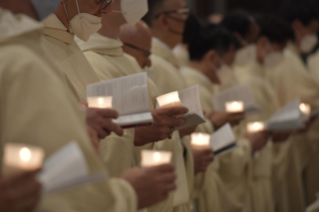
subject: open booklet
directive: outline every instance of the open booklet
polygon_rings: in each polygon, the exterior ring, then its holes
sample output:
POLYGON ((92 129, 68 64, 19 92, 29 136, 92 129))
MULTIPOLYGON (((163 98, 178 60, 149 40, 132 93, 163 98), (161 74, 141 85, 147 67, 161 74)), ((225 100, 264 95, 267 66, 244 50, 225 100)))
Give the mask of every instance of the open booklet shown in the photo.
MULTIPOLYGON (((200 101, 199 90, 199 85, 196 85, 183 90, 182 90, 178 92, 179 99, 182 105, 183 106, 188 108, 188 113, 182 116, 181 117, 185 119, 186 123, 180 127, 176 127, 176 130, 179 130, 189 128, 206 122, 206 119, 203 113, 200 101)), ((157 102, 157 107, 158 109, 159 105, 157 102)))
POLYGON ((147 73, 141 73, 114 79, 97 83, 91 84, 87 86, 87 97, 109 96, 113 96, 113 100, 112 104, 114 109, 118 111, 120 117, 113 121, 123 128, 135 127, 149 125, 153 122, 153 118, 150 112, 148 93, 147 78, 147 73))
POLYGON ((234 135, 231 127, 229 123, 226 124, 211 135, 210 144, 214 151, 214 155, 217 156, 219 156, 229 152, 238 147, 237 141, 234 135))
POLYGON ((81 149, 76 141, 72 141, 66 145, 51 156, 46 160, 43 166, 43 171, 39 174, 38 179, 42 184, 43 188, 42 193, 46 195, 57 192, 59 192, 79 186, 90 183, 105 179, 107 177, 106 173, 101 173, 91 174, 87 165, 85 157, 81 149))
POLYGON ((299 99, 295 99, 287 104, 277 112, 266 122, 267 128, 269 130, 296 130, 305 128, 305 123, 304 123, 309 117, 303 113, 302 112, 299 107, 301 103, 299 99))
POLYGON ((233 102, 243 102, 244 106, 244 111, 242 112, 251 113, 256 113, 261 112, 261 109, 255 104, 253 94, 250 86, 246 84, 244 85, 235 86, 231 88, 218 93, 213 96, 213 102, 215 111, 226 111, 226 103, 233 102))

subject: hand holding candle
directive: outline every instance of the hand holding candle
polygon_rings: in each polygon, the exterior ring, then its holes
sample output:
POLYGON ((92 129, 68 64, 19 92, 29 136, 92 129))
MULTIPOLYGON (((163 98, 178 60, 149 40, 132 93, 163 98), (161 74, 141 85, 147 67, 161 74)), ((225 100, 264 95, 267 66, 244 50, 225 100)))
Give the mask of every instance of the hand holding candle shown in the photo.
POLYGON ((3 171, 5 175, 9 175, 13 173, 24 171, 29 171, 36 170, 42 167, 43 159, 45 154, 43 149, 33 146, 23 144, 19 144, 7 143, 4 149, 4 162, 3 171))
POLYGON ((102 97, 90 97, 86 98, 88 99, 88 104, 89 108, 98 108, 102 109, 113 108, 112 104, 113 98, 114 97, 106 97, 100 96, 102 97))
POLYGON ((177 91, 176 91, 174 92, 173 92, 157 97, 157 100, 159 104, 160 108, 170 107, 175 106, 181 106, 182 104, 180 100, 179 95, 177 91))
POLYGON ((230 113, 237 113, 244 112, 244 103, 241 101, 234 101, 232 102, 226 102, 225 105, 226 111, 230 113))
POLYGON ((161 165, 170 163, 171 162, 172 154, 171 152, 161 151, 144 150, 141 152, 142 158, 141 166, 144 167, 148 167, 161 165))

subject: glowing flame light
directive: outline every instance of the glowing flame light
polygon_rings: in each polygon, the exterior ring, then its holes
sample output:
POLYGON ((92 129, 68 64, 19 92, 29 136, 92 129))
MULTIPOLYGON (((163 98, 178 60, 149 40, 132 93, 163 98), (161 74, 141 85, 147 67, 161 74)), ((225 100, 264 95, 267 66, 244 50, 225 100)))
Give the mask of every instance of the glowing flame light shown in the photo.
POLYGON ((20 159, 24 162, 29 162, 31 159, 31 151, 27 148, 25 147, 21 149, 19 155, 20 155, 20 159))

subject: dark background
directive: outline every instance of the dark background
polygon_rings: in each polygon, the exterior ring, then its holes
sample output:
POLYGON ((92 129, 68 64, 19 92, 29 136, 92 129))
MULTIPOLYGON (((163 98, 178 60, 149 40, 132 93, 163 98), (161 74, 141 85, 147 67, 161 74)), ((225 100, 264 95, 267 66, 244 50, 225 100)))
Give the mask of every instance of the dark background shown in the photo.
MULTIPOLYGON (((243 9, 248 11, 249 12, 253 13, 264 12, 277 13, 280 9, 282 4, 287 1, 293 1, 291 0, 188 0, 189 4, 194 8, 195 12, 199 17, 203 18, 213 13, 219 13, 224 14, 229 11, 231 11, 237 9, 243 9)), ((313 0, 318 2, 319 2, 319 0, 313 0)))

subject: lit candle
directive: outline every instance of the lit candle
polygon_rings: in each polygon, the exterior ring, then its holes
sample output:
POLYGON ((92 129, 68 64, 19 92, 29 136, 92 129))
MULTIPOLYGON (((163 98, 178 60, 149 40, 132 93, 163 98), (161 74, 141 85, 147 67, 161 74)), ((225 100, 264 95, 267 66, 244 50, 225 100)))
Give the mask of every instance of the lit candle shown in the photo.
POLYGON ((111 97, 90 97, 86 98, 88 99, 88 104, 89 108, 102 108, 100 109, 112 108, 112 102, 113 98, 111 97))
POLYGON ((266 127, 264 123, 262 122, 255 122, 251 123, 248 123, 247 126, 247 131, 251 133, 254 133, 266 130, 266 127))
POLYGON ((234 101, 232 102, 227 102, 225 103, 226 111, 230 113, 233 113, 244 112, 244 103, 240 101, 234 101))
POLYGON ((43 149, 38 147, 23 144, 19 144, 9 143, 5 145, 4 152, 4 171, 5 175, 6 175, 24 170, 35 170, 41 168, 45 154, 43 149))
POLYGON ((159 104, 160 108, 162 108, 174 106, 181 106, 182 104, 180 100, 178 92, 177 91, 175 92, 170 93, 157 97, 157 100, 159 104))
POLYGON ((194 133, 192 134, 191 135, 191 144, 196 147, 208 147, 210 143, 210 136, 209 134, 201 133, 194 133))
POLYGON ((165 164, 167 164, 171 162, 172 154, 171 152, 161 151, 144 150, 143 149, 141 153, 142 159, 141 166, 144 167, 148 167, 160 165, 165 164))
POLYGON ((311 106, 309 104, 301 103, 299 106, 300 109, 302 113, 304 113, 306 115, 310 115, 311 113, 311 106))

